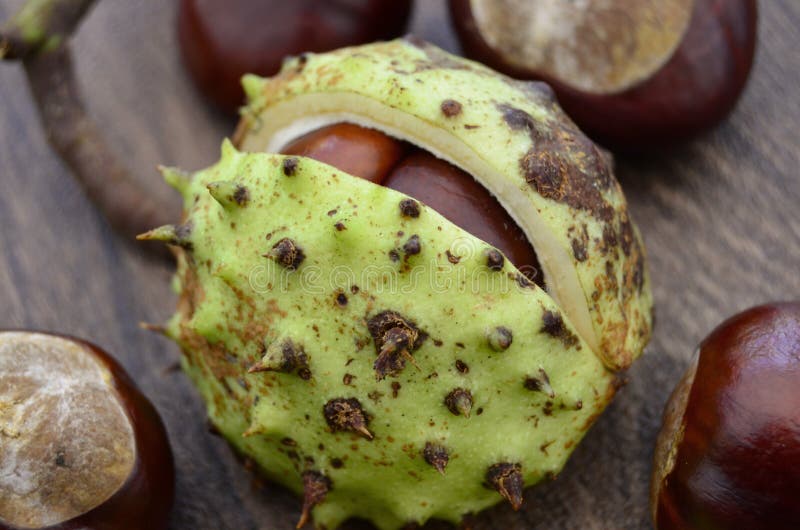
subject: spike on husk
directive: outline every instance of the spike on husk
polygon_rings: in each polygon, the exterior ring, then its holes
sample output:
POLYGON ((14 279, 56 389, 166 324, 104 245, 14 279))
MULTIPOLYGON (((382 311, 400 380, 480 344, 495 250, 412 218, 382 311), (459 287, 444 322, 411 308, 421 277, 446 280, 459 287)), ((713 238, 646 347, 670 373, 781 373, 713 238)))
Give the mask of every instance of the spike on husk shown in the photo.
POLYGON ((543 368, 539 368, 539 375, 535 377, 531 376, 527 377, 524 383, 525 388, 529 390, 541 392, 547 395, 551 398, 555 398, 555 392, 550 382, 549 376, 543 368))
POLYGON ((233 144, 229 138, 225 138, 221 145, 221 162, 223 163, 228 161, 239 154, 239 152, 233 144))
POLYGON ((190 250, 192 246, 190 239, 191 229, 190 225, 172 225, 170 224, 155 228, 147 232, 137 236, 137 240, 148 241, 160 241, 172 245, 179 246, 185 249, 190 250))
POLYGON ((139 328, 148 331, 170 337, 167 329, 164 325, 146 322, 139 322, 139 328))
POLYGON ((426 462, 427 463, 435 468, 441 475, 445 475, 445 469, 449 461, 449 452, 444 446, 431 442, 427 442, 423 451, 423 456, 426 462))
POLYGON ((508 500, 515 512, 521 508, 523 500, 523 491, 524 485, 521 466, 519 464, 505 463, 499 463, 490 467, 487 472, 486 477, 487 483, 507 500, 508 500))
POLYGON ((242 185, 232 181, 218 181, 207 184, 207 188, 210 194, 224 209, 229 210, 246 206, 249 201, 250 197, 248 188, 242 185))
POLYGON ((251 74, 246 74, 241 78, 241 83, 248 100, 252 101, 258 97, 264 88, 264 81, 261 77, 251 74))
POLYGON ((462 388, 458 388, 451 391, 445 398, 444 402, 449 411, 455 415, 461 415, 469 419, 473 403, 473 398, 470 391, 462 388))
POLYGON ((304 497, 301 515, 296 526, 298 530, 307 524, 310 514, 313 507, 323 502, 327 494, 331 488, 331 480, 327 477, 316 471, 307 471, 302 474, 304 493, 304 497))
POLYGON ((387 310, 378 313, 368 320, 368 329, 373 338, 378 356, 373 365, 377 380, 381 380, 388 376, 397 376, 404 369, 406 361, 411 362, 418 370, 422 370, 411 354, 418 349, 427 337, 426 333, 420 330, 413 321, 404 317, 396 311, 387 310))
POLYGON ((184 195, 191 184, 191 173, 185 171, 180 168, 160 165, 159 164, 158 169, 166 183, 182 195, 184 195))
POLYGON ((303 379, 308 380, 312 376, 309 367, 308 358, 303 347, 290 339, 278 340, 271 342, 262 358, 248 369, 249 373, 269 372, 295 373, 303 379))
POLYGON ((364 412, 360 402, 354 398, 338 398, 330 400, 326 403, 323 409, 324 415, 327 422, 333 432, 342 431, 349 431, 354 432, 369 440, 374 438, 373 434, 367 429, 368 418, 364 412))

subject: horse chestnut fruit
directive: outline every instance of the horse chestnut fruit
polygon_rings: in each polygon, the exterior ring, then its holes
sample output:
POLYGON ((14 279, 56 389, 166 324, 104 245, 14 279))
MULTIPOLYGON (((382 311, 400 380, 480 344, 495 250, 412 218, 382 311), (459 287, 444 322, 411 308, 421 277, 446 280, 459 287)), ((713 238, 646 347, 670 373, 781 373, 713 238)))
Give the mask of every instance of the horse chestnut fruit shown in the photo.
POLYGON ((732 109, 743 90, 753 62, 756 38, 757 9, 755 0, 611 0, 607 2, 563 2, 516 0, 449 0, 454 24, 466 54, 514 77, 547 81, 553 86, 564 109, 588 135, 610 148, 627 151, 654 150, 689 138, 721 121, 732 109))
POLYGON ((574 447, 612 398, 618 386, 618 374, 638 357, 650 334, 652 298, 641 240, 608 160, 564 115, 543 83, 520 83, 412 37, 292 58, 272 80, 246 75, 242 82, 249 99, 233 142, 224 140, 218 163, 191 176, 165 169, 165 178, 185 199, 181 224, 157 227, 139 237, 171 244, 178 260, 179 306, 164 331, 185 351, 185 369, 209 405, 210 420, 237 451, 252 458, 266 477, 304 495, 298 522, 334 529, 350 518, 362 518, 385 530, 422 526, 433 518, 455 523, 504 499, 518 510, 524 489, 558 473, 574 447), (519 228, 526 246, 535 248, 548 289, 537 288, 519 269, 525 263, 497 247, 519 228))
POLYGON ((0 331, 0 530, 43 529, 74 530, 120 530, 165 529, 173 500, 173 460, 165 429, 155 409, 133 384, 120 365, 98 347, 78 339, 36 332, 0 331))
POLYGON ((227 112, 234 112, 245 100, 239 79, 246 73, 269 75, 276 73, 285 57, 306 52, 320 52, 346 46, 393 38, 403 33, 410 14, 411 0, 295 0, 290 2, 270 0, 180 0, 178 14, 178 37, 184 61, 195 83, 205 96, 227 112))
POLYGON ((700 346, 696 359, 674 392, 665 412, 664 424, 657 443, 651 494, 653 516, 657 530, 697 529, 722 530, 747 529, 787 530, 800 528, 800 507, 796 495, 800 488, 800 302, 767 305, 750 309, 721 324, 700 346))

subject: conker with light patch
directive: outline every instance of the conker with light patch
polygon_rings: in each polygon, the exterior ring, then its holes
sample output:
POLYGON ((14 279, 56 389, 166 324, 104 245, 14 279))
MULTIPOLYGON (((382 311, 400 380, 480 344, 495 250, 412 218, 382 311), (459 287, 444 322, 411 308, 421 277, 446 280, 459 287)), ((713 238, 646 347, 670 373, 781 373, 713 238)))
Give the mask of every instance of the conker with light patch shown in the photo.
POLYGON ((787 530, 800 528, 800 504, 796 501, 800 487, 800 302, 768 304, 747 310, 724 322, 703 341, 692 364, 676 388, 665 410, 663 426, 656 447, 651 494, 653 517, 657 530, 768 530, 787 530))
POLYGON ((119 364, 97 346, 75 338, 28 331, 0 331, 0 481, 0 530, 118 530, 165 529, 173 500, 174 476, 172 455, 163 423, 153 406, 135 386, 119 364))
POLYGON ((177 17, 178 39, 185 65, 194 82, 205 97, 227 112, 232 114, 245 102, 240 80, 245 73, 272 75, 278 71, 285 57, 310 52, 322 52, 341 47, 398 37, 405 30, 412 4, 411 0, 357 0, 353 1, 307 0, 280 1, 272 0, 180 0, 177 17))
POLYGON ((658 150, 693 137, 717 124, 729 114, 744 89, 754 59, 757 19, 756 0, 621 0, 573 2, 542 0, 449 0, 452 18, 466 55, 516 78, 542 80, 552 85, 563 108, 588 135, 608 147, 620 151, 658 150))

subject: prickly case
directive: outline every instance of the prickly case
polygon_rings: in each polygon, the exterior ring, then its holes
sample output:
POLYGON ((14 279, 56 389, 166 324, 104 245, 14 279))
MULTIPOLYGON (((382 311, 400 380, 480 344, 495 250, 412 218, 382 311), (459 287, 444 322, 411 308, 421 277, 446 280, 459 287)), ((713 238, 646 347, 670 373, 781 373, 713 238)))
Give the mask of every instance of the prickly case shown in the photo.
POLYGON ((247 79, 251 101, 237 135, 243 150, 277 150, 296 135, 334 121, 353 121, 407 139, 467 170, 493 192, 531 238, 544 267, 549 293, 537 288, 487 245, 415 200, 306 158, 239 152, 226 142, 220 163, 189 178, 170 170, 164 176, 185 198, 183 223, 146 234, 177 246, 179 307, 167 330, 185 352, 183 365, 207 402, 210 419, 238 450, 254 459, 268 476, 305 495, 301 523, 312 513, 317 524, 332 529, 349 517, 365 518, 387 530, 435 517, 455 522, 504 498, 519 507, 523 488, 558 473, 571 451, 614 394, 616 373, 639 355, 649 336, 651 297, 640 239, 627 214, 624 199, 603 155, 567 120, 541 85, 523 85, 425 44, 397 41, 295 59, 274 80, 247 79))

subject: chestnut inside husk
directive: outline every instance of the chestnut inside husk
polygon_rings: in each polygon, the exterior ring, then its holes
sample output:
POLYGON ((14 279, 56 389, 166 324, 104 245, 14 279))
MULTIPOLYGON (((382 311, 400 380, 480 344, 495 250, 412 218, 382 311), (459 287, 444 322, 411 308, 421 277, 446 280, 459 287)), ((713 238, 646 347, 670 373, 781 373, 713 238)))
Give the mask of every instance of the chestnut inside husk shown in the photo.
POLYGON ((455 224, 497 248, 530 280, 545 288, 544 278, 534 249, 521 229, 494 197, 469 174, 421 149, 375 130, 348 123, 341 123, 319 129, 292 141, 280 151, 285 154, 306 156, 329 164, 351 174, 404 193, 425 203, 455 224))

